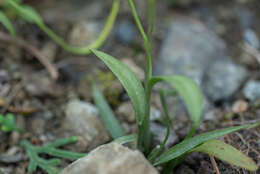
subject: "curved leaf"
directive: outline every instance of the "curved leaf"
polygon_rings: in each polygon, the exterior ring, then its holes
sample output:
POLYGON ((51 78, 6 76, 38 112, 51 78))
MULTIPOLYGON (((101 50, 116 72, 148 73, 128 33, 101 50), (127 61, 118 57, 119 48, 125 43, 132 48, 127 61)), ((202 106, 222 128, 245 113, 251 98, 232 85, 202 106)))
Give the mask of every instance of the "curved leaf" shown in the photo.
POLYGON ((144 117, 145 105, 145 94, 144 89, 141 83, 141 82, 131 70, 125 65, 116 59, 109 55, 100 51, 99 51, 92 49, 92 52, 106 64, 119 80, 125 89, 129 96, 133 105, 134 111, 135 109, 137 122, 140 125, 142 122, 144 117))
POLYGON ((154 77, 151 79, 151 83, 154 84, 158 82, 163 81, 167 82, 170 86, 174 88, 181 97, 190 115, 191 119, 196 126, 198 125, 201 119, 202 114, 203 110, 203 97, 199 87, 193 81, 186 77, 177 75, 172 75, 168 76, 160 76, 154 77))
POLYGON ((158 157, 153 164, 156 165, 167 162, 180 156, 188 152, 197 146, 205 142, 225 135, 233 132, 238 131, 242 129, 248 128, 252 128, 256 127, 260 125, 260 123, 256 123, 254 124, 249 124, 241 126, 237 126, 235 127, 222 129, 209 132, 201 134, 191 138, 187 139, 176 145, 167 150, 158 157))
POLYGON ((123 136, 116 139, 113 141, 118 141, 119 143, 123 145, 124 144, 133 142, 137 141, 137 134, 131 134, 129 135, 123 136))
POLYGON ((253 160, 248 157, 232 146, 223 142, 224 141, 216 140, 213 140, 206 142, 199 146, 191 150, 193 151, 190 152, 201 152, 206 153, 215 157, 221 160, 236 166, 239 167, 252 171, 256 171, 258 168, 258 167, 253 160))
POLYGON ((14 28, 12 24, 5 14, 1 11, 0 12, 0 24, 1 22, 8 31, 9 31, 12 36, 15 36, 15 32, 14 28))
POLYGON ((35 9, 31 7, 26 5, 22 5, 12 0, 7 0, 9 1, 5 1, 5 4, 15 10, 18 15, 22 17, 22 18, 28 22, 32 23, 39 24, 43 22, 41 17, 35 9))
POLYGON ((106 127, 109 131, 111 135, 114 139, 125 135, 125 133, 119 122, 116 118, 113 112, 103 96, 95 84, 93 82, 93 95, 94 101, 98 109, 100 114, 99 114, 104 123, 106 127))

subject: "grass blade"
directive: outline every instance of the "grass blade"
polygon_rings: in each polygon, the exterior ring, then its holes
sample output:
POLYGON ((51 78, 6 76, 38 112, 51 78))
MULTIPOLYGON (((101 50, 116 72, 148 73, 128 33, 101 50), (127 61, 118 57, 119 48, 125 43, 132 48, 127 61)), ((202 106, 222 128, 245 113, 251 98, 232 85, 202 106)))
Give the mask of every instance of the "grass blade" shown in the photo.
POLYGON ((193 151, 190 152, 201 152, 206 153, 215 157, 230 164, 240 167, 244 169, 252 171, 256 171, 258 168, 258 167, 253 160, 248 157, 232 146, 223 142, 224 141, 216 140, 213 140, 206 142, 199 146, 191 150, 193 151))
POLYGON ((250 124, 228 128, 217 130, 201 134, 191 138, 185 140, 178 144, 167 150, 157 158, 153 164, 154 165, 158 165, 167 162, 180 156, 186 153, 194 148, 199 145, 205 142, 225 135, 233 132, 241 130, 241 129, 250 128, 256 127, 260 125, 260 123, 256 123, 254 124, 250 124))
POLYGON ((117 141, 121 144, 124 145, 122 144, 130 143, 136 141, 137 141, 137 135, 135 134, 130 134, 132 135, 128 135, 120 137, 114 140, 117 141))
POLYGON ((32 23, 39 24, 43 23, 41 16, 36 12, 36 10, 29 6, 20 4, 19 3, 12 0, 7 0, 9 1, 5 1, 5 4, 10 7, 14 10, 15 10, 18 15, 22 17, 22 18, 28 22, 32 23))
POLYGON ((15 36, 15 31, 13 26, 11 22, 10 21, 2 11, 0 11, 0 23, 4 24, 3 25, 9 32, 12 36, 15 36))
POLYGON ((109 131, 112 137, 115 139, 125 135, 125 133, 119 122, 115 116, 113 112, 108 104, 106 100, 97 87, 93 82, 93 95, 94 101, 98 109, 100 114, 99 114, 104 123, 106 127, 109 131))
POLYGON ((116 59, 109 55, 100 51, 94 50, 93 48, 92 52, 106 64, 119 80, 125 89, 129 96, 133 105, 133 107, 136 113, 136 117, 138 125, 141 125, 144 118, 145 99, 145 95, 143 86, 142 86, 141 82, 131 70, 125 65, 116 59))
POLYGON ((203 110, 203 97, 199 87, 191 80, 190 79, 183 76, 173 75, 169 76, 160 76, 154 77, 151 79, 151 83, 154 84, 158 82, 163 81, 167 82, 172 88, 174 88, 181 97, 186 106, 194 125, 197 128, 201 120, 201 118, 203 110))

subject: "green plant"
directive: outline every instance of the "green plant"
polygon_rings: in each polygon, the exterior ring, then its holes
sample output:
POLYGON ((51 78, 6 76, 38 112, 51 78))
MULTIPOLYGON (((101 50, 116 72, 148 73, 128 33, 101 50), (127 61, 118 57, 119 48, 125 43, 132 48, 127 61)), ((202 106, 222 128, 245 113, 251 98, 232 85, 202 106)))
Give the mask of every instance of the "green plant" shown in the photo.
MULTIPOLYGON (((120 4, 120 0, 113 0, 113 4, 105 25, 103 30, 95 41, 89 45, 85 47, 74 47, 69 45, 60 37, 49 28, 46 25, 43 21, 41 17, 37 12, 36 10, 29 6, 22 3, 18 0, 2 0, 4 1, 0 1, 0 7, 2 7, 5 11, 7 10, 12 11, 24 20, 29 23, 34 24, 36 25, 65 50, 73 54, 81 55, 85 55, 89 54, 91 49, 98 48, 103 45, 103 44, 108 36, 114 25, 119 9, 120 4)), ((15 31, 10 21, 7 17, 4 12, 0 10, 0 21, 11 34, 11 35, 15 36, 15 31)))
POLYGON ((0 114, 0 121, 1 129, 3 132, 7 132, 18 131, 19 129, 17 127, 14 116, 12 115, 14 114, 9 114, 11 113, 5 115, 5 116, 0 114))
POLYGON ((75 143, 77 141, 77 137, 68 137, 70 138, 59 139, 54 142, 41 146, 35 146, 31 144, 26 140, 21 141, 21 147, 22 145, 25 149, 30 161, 28 168, 28 173, 36 172, 37 167, 38 167, 45 171, 49 174, 58 174, 60 170, 55 166, 59 165, 61 162, 61 160, 57 158, 49 159, 47 160, 39 156, 39 154, 47 154, 51 156, 68 159, 74 160, 85 156, 87 154, 71 152, 63 150, 57 149, 58 147, 66 145, 71 143, 75 143))
MULTIPOLYGON (((154 15, 150 14, 148 30, 148 36, 143 28, 136 12, 134 4, 132 0, 128 0, 134 18, 138 28, 143 38, 146 55, 146 66, 144 88, 141 82, 129 68, 117 59, 103 52, 93 49, 92 52, 106 64, 119 80, 125 89, 131 101, 136 114, 136 120, 138 127, 137 144, 137 148, 144 153, 154 166, 163 164, 163 173, 167 174, 171 173, 174 167, 179 164, 182 159, 190 153, 195 151, 207 153, 234 165, 253 171, 257 170, 257 165, 249 158, 231 146, 215 139, 224 135, 247 128, 253 128, 260 125, 260 123, 250 124, 213 131, 194 136, 195 133, 200 123, 203 109, 203 97, 199 88, 193 81, 185 77, 176 75, 162 76, 152 76, 152 61, 150 39, 152 35, 154 15), (150 146, 150 100, 153 86, 157 83, 163 81, 168 83, 180 96, 187 108, 189 114, 193 123, 191 130, 183 141, 161 153, 167 140, 169 133, 170 125, 167 108, 165 102, 165 93, 161 92, 161 100, 166 119, 165 124, 167 125, 168 129, 165 139, 159 147, 151 151, 150 146), (233 157, 226 157, 232 153, 233 157)), ((114 117, 112 114, 107 114, 101 109, 101 115, 109 120, 109 118, 114 117)), ((154 7, 154 1, 150 0, 150 13, 154 7)), ((107 126, 113 129, 112 123, 110 122, 104 121, 107 126)), ((95 99, 96 104, 100 107, 100 101, 95 99)))

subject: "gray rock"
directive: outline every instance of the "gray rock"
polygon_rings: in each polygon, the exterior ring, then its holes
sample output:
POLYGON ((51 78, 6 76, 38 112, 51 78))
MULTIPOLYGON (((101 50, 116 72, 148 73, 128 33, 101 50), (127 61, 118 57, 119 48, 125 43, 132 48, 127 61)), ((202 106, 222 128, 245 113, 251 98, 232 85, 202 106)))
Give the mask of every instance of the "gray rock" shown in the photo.
POLYGON ((260 47, 260 41, 257 35, 254 30, 253 30, 249 28, 247 29, 243 32, 243 36, 245 41, 246 42, 251 46, 256 49, 259 49, 260 47))
POLYGON ((208 29, 200 22, 194 19, 183 17, 179 17, 169 26, 169 30, 162 45, 158 60, 154 67, 155 74, 177 74, 186 76, 191 78, 205 90, 204 94, 209 96, 214 101, 228 98, 236 91, 243 81, 246 76, 246 71, 241 67, 232 62, 227 54, 227 50, 224 41, 208 29), (212 95, 212 91, 214 91, 213 97, 212 95))
POLYGON ((108 132, 101 121, 98 116, 98 111, 95 106, 89 103, 80 101, 78 100, 73 100, 68 103, 66 110, 66 116, 63 122, 63 126, 65 130, 74 136, 76 135, 81 137, 84 142, 82 143, 87 147, 85 148, 91 149, 97 146, 106 142, 110 139, 108 133, 108 132))
POLYGON ((44 19, 46 21, 50 22, 57 23, 57 21, 70 21, 74 22, 76 20, 83 20, 96 18, 101 16, 100 12, 104 7, 107 3, 104 2, 99 0, 72 0, 74 1, 68 0, 64 0, 62 1, 53 1, 52 3, 49 1, 44 2, 41 5, 40 9, 41 15, 44 19))
POLYGON ((69 43, 74 46, 85 46, 91 44, 99 35, 102 29, 102 24, 95 21, 87 21, 89 22, 84 21, 80 21, 80 22, 74 24, 74 25, 69 35, 69 43))
POLYGON ((234 92, 236 92, 241 85, 243 83, 247 76, 247 71, 241 66, 235 64, 227 58, 225 59, 220 59, 216 61, 213 63, 205 74, 203 86, 206 94, 211 100, 216 101, 226 99, 230 97, 234 92))
POLYGON ((87 156, 76 161, 64 169, 60 174, 158 174, 158 172, 145 158, 140 152, 136 150, 134 151, 127 148, 123 146, 116 142, 114 142, 109 144, 103 145, 90 152, 87 156))
MULTIPOLYGON (((164 140, 165 136, 166 136, 167 128, 157 123, 151 122, 150 127, 152 138, 156 145, 157 145, 161 144, 164 140)), ((171 147, 170 146, 178 141, 178 136, 172 131, 170 131, 170 134, 167 141, 165 146, 167 147, 171 147)))
POLYGON ((254 101, 260 98, 260 81, 257 81, 251 80, 247 82, 243 89, 243 93, 246 98, 252 101, 254 101))
POLYGON ((137 34, 136 28, 135 25, 133 25, 130 21, 124 20, 122 21, 118 24, 117 25, 115 31, 115 35, 118 40, 122 43, 127 45, 132 44, 137 34))

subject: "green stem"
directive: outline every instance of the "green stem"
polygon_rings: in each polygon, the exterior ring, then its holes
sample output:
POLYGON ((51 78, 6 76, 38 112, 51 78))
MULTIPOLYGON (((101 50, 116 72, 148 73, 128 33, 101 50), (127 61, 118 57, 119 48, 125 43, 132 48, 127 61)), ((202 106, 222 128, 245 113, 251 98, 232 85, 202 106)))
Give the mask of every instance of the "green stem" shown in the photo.
POLYGON ((153 30, 154 29, 155 17, 156 16, 155 13, 156 10, 155 5, 155 0, 147 0, 148 2, 148 20, 149 24, 148 26, 148 30, 147 34, 148 32, 148 37, 150 41, 151 41, 153 30))
POLYGON ((69 45, 60 37, 50 29, 43 23, 36 23, 37 26, 42 30, 52 39, 58 44, 65 50, 73 54, 82 55, 86 55, 91 53, 90 49, 96 49, 103 45, 103 44, 107 38, 113 27, 119 10, 120 4, 120 0, 114 0, 113 3, 111 11, 107 19, 105 26, 103 30, 100 34, 98 38, 91 44, 85 47, 73 47, 69 45))
POLYGON ((145 95, 146 99, 145 110, 145 114, 143 123, 140 127, 139 125, 138 140, 138 148, 139 150, 143 149, 141 148, 144 141, 145 153, 147 154, 150 148, 150 99, 151 95, 152 87, 153 86, 149 85, 149 82, 152 77, 152 66, 151 47, 150 42, 143 28, 137 13, 136 10, 135 6, 132 0, 128 0, 132 13, 138 28, 144 41, 145 50, 146 54, 146 61, 145 80, 145 95))

